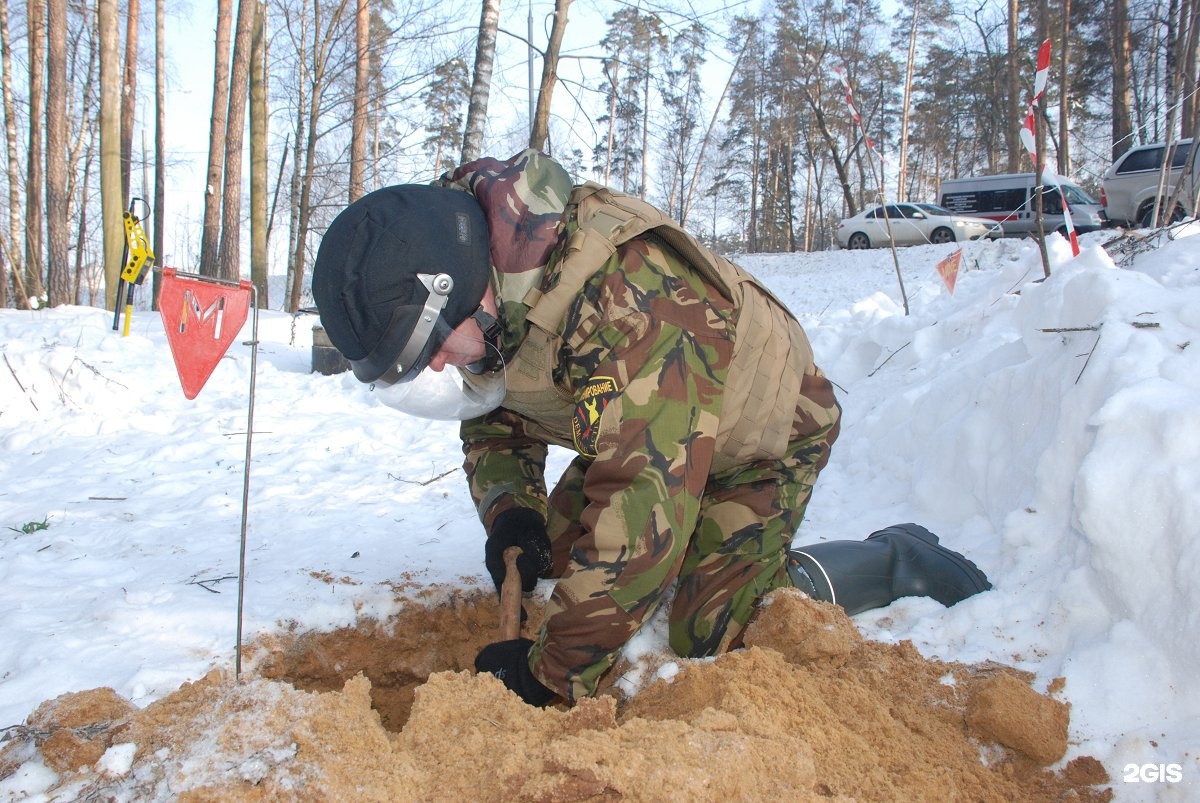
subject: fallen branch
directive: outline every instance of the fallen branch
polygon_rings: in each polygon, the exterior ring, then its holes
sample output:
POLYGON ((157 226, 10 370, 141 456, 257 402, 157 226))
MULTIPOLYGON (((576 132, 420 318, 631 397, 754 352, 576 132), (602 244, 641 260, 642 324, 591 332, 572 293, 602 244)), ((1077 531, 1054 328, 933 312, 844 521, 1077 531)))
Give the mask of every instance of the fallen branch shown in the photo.
POLYGON ((196 585, 211 593, 217 594, 221 593, 217 590, 209 587, 205 584, 211 583, 215 584, 223 581, 237 579, 237 575, 228 575, 226 576, 202 580, 198 580, 194 578, 186 583, 196 585))
POLYGON ((427 486, 456 472, 459 468, 455 467, 424 481, 416 481, 408 480, 390 473, 388 474, 389 478, 393 479, 399 482, 423 486, 427 486))
POLYGON ((911 344, 911 340, 893 352, 881 363, 866 376, 870 377, 874 376, 888 361, 905 348, 911 344))
MULTIPOLYGON (((1100 331, 1100 325, 1092 325, 1088 326, 1074 327, 1040 328, 1037 331, 1045 333, 1068 333, 1075 332, 1096 331, 1100 331)), ((1134 328, 1143 329, 1161 328, 1161 324, 1157 322, 1149 322, 1133 321, 1128 324, 1134 328)))
POLYGON ((1074 383, 1078 385, 1083 373, 1090 362, 1091 358, 1099 344, 1100 336, 1099 330, 1097 328, 1097 336, 1094 344, 1087 354, 1087 357, 1074 383))
POLYGON ((29 393, 19 379, 6 354, 4 354, 4 360, 12 375, 15 381, 36 411, 40 412, 29 393))

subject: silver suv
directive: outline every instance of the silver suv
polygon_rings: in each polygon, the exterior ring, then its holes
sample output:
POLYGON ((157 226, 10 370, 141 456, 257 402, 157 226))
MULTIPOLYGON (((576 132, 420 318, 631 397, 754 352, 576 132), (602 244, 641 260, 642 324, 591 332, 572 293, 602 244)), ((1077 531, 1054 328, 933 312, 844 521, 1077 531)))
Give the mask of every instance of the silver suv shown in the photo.
MULTIPOLYGON (((1158 193, 1161 168, 1166 144, 1159 142, 1133 148, 1117 159, 1106 172, 1102 182, 1101 198, 1107 217, 1115 225, 1148 227, 1158 193)), ((1192 139, 1184 139, 1172 144, 1171 167, 1159 206, 1164 206, 1169 200, 1182 176, 1182 170, 1192 146, 1192 139)), ((1197 169, 1200 165, 1198 160, 1194 165, 1192 175, 1185 180, 1175 209, 1168 219, 1177 220, 1192 213, 1197 169)))

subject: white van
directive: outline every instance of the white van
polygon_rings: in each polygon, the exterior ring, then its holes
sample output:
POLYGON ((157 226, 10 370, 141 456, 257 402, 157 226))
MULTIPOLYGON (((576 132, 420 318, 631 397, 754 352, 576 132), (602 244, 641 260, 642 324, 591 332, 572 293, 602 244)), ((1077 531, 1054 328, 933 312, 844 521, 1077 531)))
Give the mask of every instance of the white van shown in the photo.
MULTIPOLYGON (((1132 148, 1116 160, 1106 172, 1102 182, 1102 198, 1108 218, 1116 225, 1145 227, 1149 225, 1159 187, 1160 175, 1166 143, 1159 142, 1132 148)), ((1160 204, 1165 205, 1169 200, 1181 178, 1183 168, 1191 149, 1192 139, 1183 139, 1172 145, 1171 168, 1160 204)), ((1200 170, 1200 160, 1194 166, 1193 174, 1180 193, 1177 207, 1169 220, 1178 220, 1187 215, 1191 215, 1196 183, 1196 170, 1200 170)))
MULTIPOLYGON (((940 204, 953 212, 991 219, 1001 223, 1005 236, 1025 236, 1033 234, 1036 228, 1036 190, 1038 182, 1034 173, 1018 173, 944 180, 941 185, 940 204)), ((1106 224, 1103 206, 1077 185, 1061 177, 1062 194, 1066 197, 1075 230, 1081 233, 1098 230, 1106 224)), ((1043 188, 1043 226, 1046 231, 1058 230, 1065 233, 1062 198, 1056 185, 1043 188)))

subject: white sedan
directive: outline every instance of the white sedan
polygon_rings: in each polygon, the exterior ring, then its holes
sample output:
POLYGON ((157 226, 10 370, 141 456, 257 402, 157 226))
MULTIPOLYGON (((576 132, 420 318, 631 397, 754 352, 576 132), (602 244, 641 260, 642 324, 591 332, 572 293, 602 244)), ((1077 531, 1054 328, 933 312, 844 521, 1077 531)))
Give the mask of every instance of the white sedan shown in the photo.
POLYGON ((937 204, 919 203, 901 203, 875 207, 840 221, 836 233, 837 241, 843 248, 858 249, 885 246, 889 243, 889 222, 892 237, 897 245, 936 244, 980 239, 984 237, 997 238, 1003 234, 999 223, 985 219, 955 214, 937 204))

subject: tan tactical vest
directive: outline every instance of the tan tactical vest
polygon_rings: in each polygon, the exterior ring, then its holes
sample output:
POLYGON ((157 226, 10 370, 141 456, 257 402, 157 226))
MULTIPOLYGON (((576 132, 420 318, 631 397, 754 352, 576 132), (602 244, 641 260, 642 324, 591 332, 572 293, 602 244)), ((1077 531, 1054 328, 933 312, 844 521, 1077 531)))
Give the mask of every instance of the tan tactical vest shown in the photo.
POLYGON ((530 434, 563 446, 574 447, 571 427, 576 403, 570 388, 557 386, 553 380, 568 308, 587 282, 623 243, 642 235, 673 251, 739 309, 734 351, 717 438, 714 471, 754 460, 781 458, 789 441, 800 398, 801 376, 817 372, 806 335, 790 313, 758 281, 731 262, 704 247, 673 220, 641 200, 590 182, 575 189, 564 214, 575 214, 579 224, 557 268, 560 274, 557 284, 545 294, 535 289, 526 296, 528 333, 506 370, 507 394, 503 406, 533 421, 530 434))

